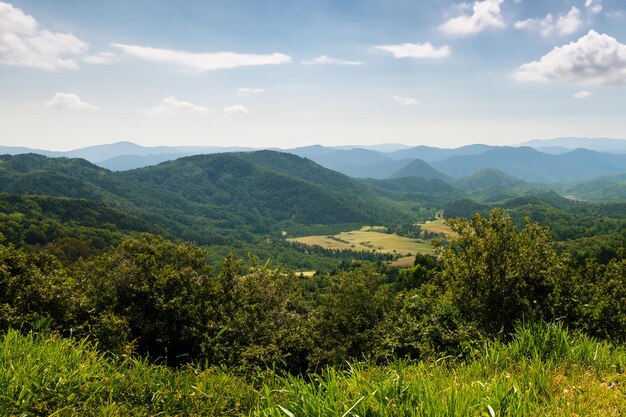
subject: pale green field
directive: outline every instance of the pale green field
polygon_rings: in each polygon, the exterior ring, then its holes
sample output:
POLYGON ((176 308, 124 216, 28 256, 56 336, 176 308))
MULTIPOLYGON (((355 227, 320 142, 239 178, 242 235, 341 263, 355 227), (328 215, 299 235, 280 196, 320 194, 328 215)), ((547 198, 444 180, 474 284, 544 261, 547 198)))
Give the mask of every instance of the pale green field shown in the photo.
POLYGON ((367 226, 359 230, 344 232, 331 236, 310 236, 288 239, 288 241, 292 241, 310 245, 317 245, 329 249, 346 249, 358 251, 373 251, 387 253, 394 253, 406 255, 414 255, 418 253, 428 254, 432 254, 434 250, 429 241, 424 241, 400 236, 396 234, 383 233, 375 230, 381 230, 381 226, 367 226))
POLYGON ((445 224, 445 219, 439 219, 432 221, 428 221, 420 225, 421 229, 427 232, 448 235, 452 232, 450 228, 445 224))

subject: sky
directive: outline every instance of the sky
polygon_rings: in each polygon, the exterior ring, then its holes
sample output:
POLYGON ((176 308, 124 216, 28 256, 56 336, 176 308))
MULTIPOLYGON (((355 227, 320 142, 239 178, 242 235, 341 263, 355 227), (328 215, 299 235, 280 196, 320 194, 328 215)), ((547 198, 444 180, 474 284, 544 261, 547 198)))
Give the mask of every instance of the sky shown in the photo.
POLYGON ((571 136, 626 138, 626 3, 622 0, 482 0, 466 3, 444 0, 55 0, 0 0, 0 145, 62 150, 125 140, 146 146, 173 145, 271 147, 286 148, 316 144, 328 146, 391 143, 452 147, 475 143, 506 145, 536 139, 571 136))

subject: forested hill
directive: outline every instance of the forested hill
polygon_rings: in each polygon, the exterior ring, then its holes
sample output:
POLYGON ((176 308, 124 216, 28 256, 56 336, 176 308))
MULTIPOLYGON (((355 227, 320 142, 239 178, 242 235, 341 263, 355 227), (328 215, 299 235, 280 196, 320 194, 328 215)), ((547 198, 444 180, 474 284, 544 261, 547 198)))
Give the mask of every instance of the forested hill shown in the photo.
POLYGON ((262 151, 251 153, 233 153, 192 156, 150 167, 124 172, 112 172, 80 159, 52 158, 31 154, 0 157, 0 190, 14 194, 38 194, 96 200, 163 227, 175 236, 208 244, 232 235, 240 238, 254 235, 280 232, 282 227, 306 225, 351 223, 372 224, 389 224, 410 221, 410 216, 400 206, 376 194, 372 188, 349 177, 324 168, 304 158, 272 151, 262 151))

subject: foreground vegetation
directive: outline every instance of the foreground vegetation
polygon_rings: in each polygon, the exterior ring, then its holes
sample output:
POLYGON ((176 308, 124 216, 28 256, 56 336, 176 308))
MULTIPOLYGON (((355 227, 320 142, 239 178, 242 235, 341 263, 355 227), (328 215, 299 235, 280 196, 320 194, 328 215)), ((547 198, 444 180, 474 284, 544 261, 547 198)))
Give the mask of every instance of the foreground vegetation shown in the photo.
POLYGON ((244 378, 221 368, 192 366, 174 369, 132 357, 106 356, 85 341, 63 339, 46 333, 23 335, 15 331, 7 332, 0 342, 0 415, 124 415, 143 416, 156 415, 347 416, 592 416, 619 416, 626 407, 626 350, 567 330, 560 325, 520 325, 513 334, 510 343, 492 342, 472 351, 466 361, 458 362, 450 358, 424 362, 396 361, 385 366, 361 361, 341 369, 329 368, 304 376, 294 376, 271 370, 259 372, 244 378))
MULTIPOLYGON (((483 212, 483 216, 430 223, 418 229, 409 202, 392 202, 382 195, 373 204, 364 185, 317 168, 302 170, 300 160, 262 153, 249 156, 194 158, 146 170, 114 175, 75 160, 50 161, 34 157, 7 159, 0 169, 0 189, 53 194, 57 197, 0 195, 0 415, 363 415, 618 415, 624 408, 624 344, 626 340, 626 224, 623 204, 590 206, 566 201, 557 196, 522 197, 487 205, 464 200, 444 209, 445 215, 483 212), (330 249, 286 241, 285 236, 332 235, 367 223, 387 225, 361 234, 412 240, 446 236, 433 255, 416 254, 405 269, 389 267, 398 254, 330 249), (356 201, 356 213, 333 213, 356 201), (276 181, 284 186, 277 197, 270 188, 276 181), (292 269, 325 271, 304 276, 292 269), (524 217, 545 220, 550 230, 524 217), (32 168, 51 163, 51 173, 32 168), (225 165, 224 170, 211 168, 209 162, 225 165), (241 187, 242 172, 252 178, 241 187), (358 226, 344 222, 360 218, 358 226), (249 250, 258 256, 241 257, 249 250), (194 240, 202 247, 178 239, 194 240)), ((434 209, 417 207, 420 214, 435 214, 434 209)))

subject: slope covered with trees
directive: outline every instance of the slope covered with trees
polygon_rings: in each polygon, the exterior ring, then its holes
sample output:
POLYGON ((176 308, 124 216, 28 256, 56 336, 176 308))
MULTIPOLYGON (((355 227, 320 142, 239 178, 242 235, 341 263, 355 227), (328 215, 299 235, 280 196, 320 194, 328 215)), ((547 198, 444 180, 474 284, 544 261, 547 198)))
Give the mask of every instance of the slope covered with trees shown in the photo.
POLYGON ((626 205, 619 203, 594 205, 572 201, 550 192, 520 196, 491 205, 463 199, 444 207, 446 217, 467 217, 447 221, 451 231, 439 245, 436 256, 416 255, 413 267, 391 268, 380 255, 352 256, 348 252, 326 272, 303 275, 283 267, 280 259, 293 257, 292 266, 326 257, 285 243, 281 227, 322 228, 344 227, 343 219, 402 225, 418 217, 410 208, 414 198, 430 210, 463 194, 442 181, 411 178, 358 181, 327 170, 299 157, 271 152, 257 153, 190 157, 124 173, 113 173, 80 160, 2 156, 0 185, 22 195, 0 193, 0 214, 3 220, 0 241, 0 328, 6 344, 0 346, 0 362, 20 365, 2 367, 3 413, 53 413, 68 407, 90 413, 94 409, 123 413, 204 413, 209 402, 217 413, 274 415, 358 410, 362 413, 408 413, 424 395, 420 387, 435 390, 455 379, 465 402, 449 402, 449 396, 434 396, 427 412, 481 410, 497 414, 554 411, 545 390, 564 389, 560 381, 543 382, 543 392, 534 388, 548 377, 567 376, 590 388, 564 409, 575 413, 592 403, 609 411, 623 409, 623 396, 616 395, 597 400, 604 382, 622 394, 623 345, 626 341, 625 276, 626 205), (523 393, 524 401, 505 393, 486 402, 474 383, 479 373, 492 386, 523 393), (373 391, 393 389, 379 379, 393 371, 409 379, 379 399, 373 391), (340 396, 351 391, 344 386, 318 392, 320 381, 371 388, 372 392, 355 391, 356 398, 340 396), (180 241, 191 236, 208 243, 220 235, 227 244, 198 246, 180 241), (253 255, 246 261, 227 254, 243 242, 253 255), (95 383, 104 374, 111 382, 106 388, 95 383), (37 352, 40 361, 31 361, 25 351, 37 352), (191 393, 212 400, 197 401, 191 393), (525 217, 550 225, 549 229, 525 217))

